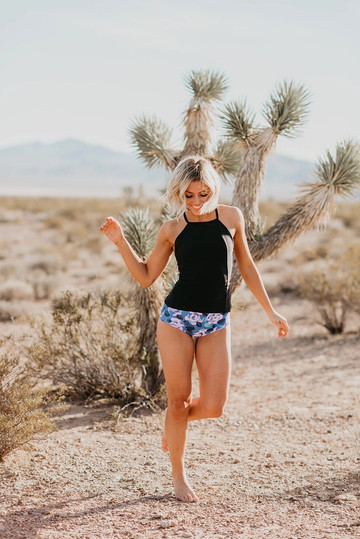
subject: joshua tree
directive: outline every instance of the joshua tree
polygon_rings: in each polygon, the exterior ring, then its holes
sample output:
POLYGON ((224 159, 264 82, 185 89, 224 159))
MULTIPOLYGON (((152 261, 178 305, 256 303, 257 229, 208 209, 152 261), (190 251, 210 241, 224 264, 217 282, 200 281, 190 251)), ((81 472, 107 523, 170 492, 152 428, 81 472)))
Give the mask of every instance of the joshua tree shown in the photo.
MULTIPOLYGON (((221 139, 210 153, 210 129, 213 124, 214 105, 221 99, 227 87, 226 77, 221 73, 205 71, 191 71, 186 78, 186 85, 192 94, 190 104, 184 115, 183 121, 185 130, 183 149, 173 149, 171 142, 171 129, 155 117, 144 116, 134 120, 130 130, 132 141, 139 157, 148 167, 163 166, 171 172, 182 157, 196 153, 208 157, 224 180, 234 177, 233 204, 241 209, 245 217, 247 237, 252 255, 256 261, 272 256, 282 247, 295 239, 302 233, 326 220, 331 210, 335 195, 351 196, 360 182, 360 158, 359 147, 354 140, 343 141, 337 145, 334 156, 328 151, 323 159, 319 159, 314 172, 314 182, 302 185, 302 193, 270 229, 264 231, 259 215, 258 198, 265 173, 265 163, 270 150, 274 149, 278 135, 294 137, 308 117, 309 93, 303 85, 285 81, 278 86, 264 105, 263 116, 268 125, 261 127, 254 125, 254 113, 247 108, 246 101, 229 103, 218 113, 224 127, 226 139, 221 139)), ((241 279, 235 263, 232 279, 232 291, 239 285, 241 279)))
MULTIPOLYGON (((139 336, 137 344, 139 357, 144 356, 143 381, 148 394, 155 394, 162 382, 162 375, 160 365, 160 360, 156 343, 156 332, 157 322, 164 294, 164 286, 163 279, 159 278, 151 287, 145 289, 136 283, 134 283, 135 289, 134 300, 137 313, 137 319, 139 331, 139 336)), ((157 232, 156 223, 149 214, 148 209, 130 208, 123 215, 122 222, 125 235, 139 257, 145 260, 150 253, 155 243, 157 232)))
MULTIPOLYGON (((254 123, 255 114, 247 108, 246 101, 232 101, 217 112, 225 131, 225 136, 210 150, 211 130, 216 103, 220 101, 228 85, 223 74, 207 71, 192 71, 186 78, 186 85, 192 94, 190 104, 183 117, 185 131, 183 149, 174 149, 171 142, 172 130, 156 117, 143 116, 133 121, 130 133, 139 158, 149 167, 164 166, 170 173, 182 157, 193 154, 200 154, 209 158, 221 177, 226 181, 232 178, 234 186, 232 203, 241 209, 245 217, 247 237, 253 258, 257 261, 270 257, 289 242, 293 241, 302 233, 326 220, 331 210, 335 195, 351 196, 360 181, 360 157, 358 144, 351 140, 342 142, 337 145, 334 156, 328 151, 323 159, 319 159, 314 172, 314 182, 302 185, 302 192, 272 227, 265 231, 259 215, 258 198, 265 173, 266 158, 275 146, 278 134, 293 138, 308 117, 309 94, 303 85, 285 81, 276 88, 264 105, 263 114, 266 126, 261 128, 254 123)), ((163 296, 164 280, 146 289, 137 291, 136 297, 139 313, 139 324, 143 331, 140 346, 150 351, 153 359, 152 384, 159 374, 155 326, 163 296)), ((154 228, 148 215, 142 214, 140 210, 133 210, 132 214, 128 213, 128 238, 135 248, 137 242, 152 241, 154 228)), ((242 280, 235 263, 231 284, 232 292, 242 280)), ((138 255, 146 257, 146 250, 137 249, 138 255)))

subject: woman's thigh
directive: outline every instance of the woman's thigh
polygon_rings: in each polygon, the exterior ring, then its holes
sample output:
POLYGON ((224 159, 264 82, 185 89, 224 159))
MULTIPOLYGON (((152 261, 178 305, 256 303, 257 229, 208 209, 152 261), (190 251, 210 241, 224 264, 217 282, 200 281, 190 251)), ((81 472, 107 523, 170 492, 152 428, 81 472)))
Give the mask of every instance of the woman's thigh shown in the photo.
POLYGON ((191 396, 191 376, 194 357, 194 341, 188 334, 160 320, 158 323, 157 333, 158 345, 167 388, 168 396, 178 397, 186 399, 191 396))
POLYGON ((231 328, 230 324, 223 329, 214 332, 203 337, 198 338, 196 342, 195 354, 199 380, 200 396, 202 404, 211 407, 215 404, 224 405, 227 398, 229 386, 231 370, 231 346, 230 342, 231 336, 231 328))

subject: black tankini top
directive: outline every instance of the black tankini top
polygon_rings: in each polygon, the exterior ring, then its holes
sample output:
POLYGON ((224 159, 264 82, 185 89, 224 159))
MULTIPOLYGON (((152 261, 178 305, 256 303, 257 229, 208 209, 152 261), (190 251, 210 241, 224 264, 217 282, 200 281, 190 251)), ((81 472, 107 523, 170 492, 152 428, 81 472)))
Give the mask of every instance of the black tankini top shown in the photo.
POLYGON ((233 239, 229 230, 218 218, 218 212, 216 208, 216 219, 209 221, 203 221, 189 222, 184 212, 184 217, 187 224, 180 234, 176 237, 174 249, 180 277, 165 300, 165 304, 169 307, 177 309, 205 313, 222 313, 229 312, 231 308, 230 282, 233 256, 233 239))

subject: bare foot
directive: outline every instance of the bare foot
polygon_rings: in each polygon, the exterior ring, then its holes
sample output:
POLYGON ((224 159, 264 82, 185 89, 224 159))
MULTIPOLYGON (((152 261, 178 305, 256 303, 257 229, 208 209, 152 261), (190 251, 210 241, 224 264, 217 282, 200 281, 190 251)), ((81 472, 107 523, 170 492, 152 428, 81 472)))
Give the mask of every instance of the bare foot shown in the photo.
MULTIPOLYGON (((168 444, 165 429, 164 427, 164 430, 162 438, 162 449, 164 452, 168 452, 168 444)), ((166 407, 165 412, 165 416, 166 418, 167 409, 166 407)))
POLYGON ((186 478, 187 477, 181 477, 176 479, 174 477, 173 479, 175 494, 175 496, 178 500, 186 502, 196 502, 200 500, 190 486, 186 478))

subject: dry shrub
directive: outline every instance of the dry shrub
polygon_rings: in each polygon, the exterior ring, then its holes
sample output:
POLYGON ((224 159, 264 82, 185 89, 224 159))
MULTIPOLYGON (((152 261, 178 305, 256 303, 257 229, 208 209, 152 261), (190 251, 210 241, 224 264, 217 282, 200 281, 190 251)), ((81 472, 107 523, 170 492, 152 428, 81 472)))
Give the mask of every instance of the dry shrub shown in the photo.
MULTIPOLYGON (((63 411, 67 407, 62 403, 62 399, 58 394, 50 393, 49 388, 36 389, 36 382, 29 376, 25 368, 20 366, 20 358, 5 346, 6 350, 2 354, 0 358, 0 462, 12 451, 30 442, 34 437, 39 435, 43 436, 55 430, 56 426, 52 417, 63 411)), ((4 347, 4 340, 1 340, 0 345, 4 347)))
POLYGON ((61 267, 61 261, 59 256, 54 256, 50 254, 36 254, 30 255, 25 259, 25 266, 28 272, 41 271, 48 275, 52 275, 58 271, 61 267))
POLYGON ((0 300, 6 301, 21 300, 32 299, 33 295, 33 290, 30 284, 23 281, 12 279, 10 279, 0 284, 0 300))
POLYGON ((59 284, 58 278, 54 276, 49 275, 45 275, 41 272, 36 272, 34 276, 29 279, 31 283, 33 289, 33 293, 35 300, 39 300, 48 299, 52 296, 59 284))
POLYGON ((349 247, 344 254, 338 257, 335 261, 329 262, 326 270, 319 270, 315 269, 302 274, 297 279, 297 294, 306 299, 314 303, 321 317, 321 324, 332 334, 342 333, 344 331, 346 319, 349 312, 354 311, 359 312, 360 296, 360 285, 358 275, 358 270, 360 259, 360 248, 357 244, 349 247))
POLYGON ((103 240, 103 238, 99 235, 97 230, 96 234, 91 234, 86 237, 82 243, 81 241, 81 246, 85 248, 94 254, 99 255, 101 254, 104 245, 103 240))
POLYGON ((292 263, 296 265, 300 265, 304 263, 317 260, 320 258, 326 258, 329 254, 328 248, 324 245, 319 245, 309 249, 307 249, 299 253, 293 258, 292 263))
MULTIPOLYGON (((89 227, 85 224, 83 219, 72 222, 68 222, 62 227, 66 234, 66 241, 69 243, 78 243, 82 241, 86 241, 89 233, 89 227)), ((94 228, 99 228, 93 225, 94 228)))
POLYGON ((14 276, 16 270, 14 264, 7 262, 9 261, 5 261, 1 263, 0 264, 0 280, 3 281, 8 279, 13 276, 14 276))
POLYGON ((246 300, 245 296, 244 289, 239 287, 240 288, 236 289, 232 296, 232 310, 235 311, 239 311, 244 310, 249 306, 249 302, 246 300))
POLYGON ((45 229, 55 229, 62 230, 64 226, 64 218, 61 216, 56 214, 45 218, 43 221, 43 225, 45 229))
POLYGON ((50 322, 40 321, 34 324, 35 336, 34 344, 26 348, 29 363, 37 376, 52 379, 55 385, 61 385, 68 396, 87 401, 97 398, 107 398, 114 399, 122 406, 133 404, 152 407, 158 403, 160 397, 151 393, 146 386, 146 377, 149 360, 144 353, 138 354, 138 344, 141 330, 136 323, 133 311, 123 294, 119 292, 86 293, 78 294, 67 291, 52 301, 52 318, 50 322))
POLYGON ((8 258, 10 251, 11 244, 9 241, 3 240, 1 241, 0 242, 0 260, 5 260, 8 258))
POLYGON ((18 302, 14 303, 7 301, 0 300, 0 322, 8 322, 13 321, 23 315, 24 311, 21 304, 19 306, 18 302))
POLYGON ((342 220, 345 227, 352 229, 357 232, 360 232, 360 206, 359 202, 349 202, 347 203, 338 204, 336 211, 336 217, 342 220))
POLYGON ((276 222, 286 209, 286 205, 284 202, 271 199, 270 200, 260 201, 259 208, 260 214, 263 220, 266 225, 266 227, 270 227, 276 222))

